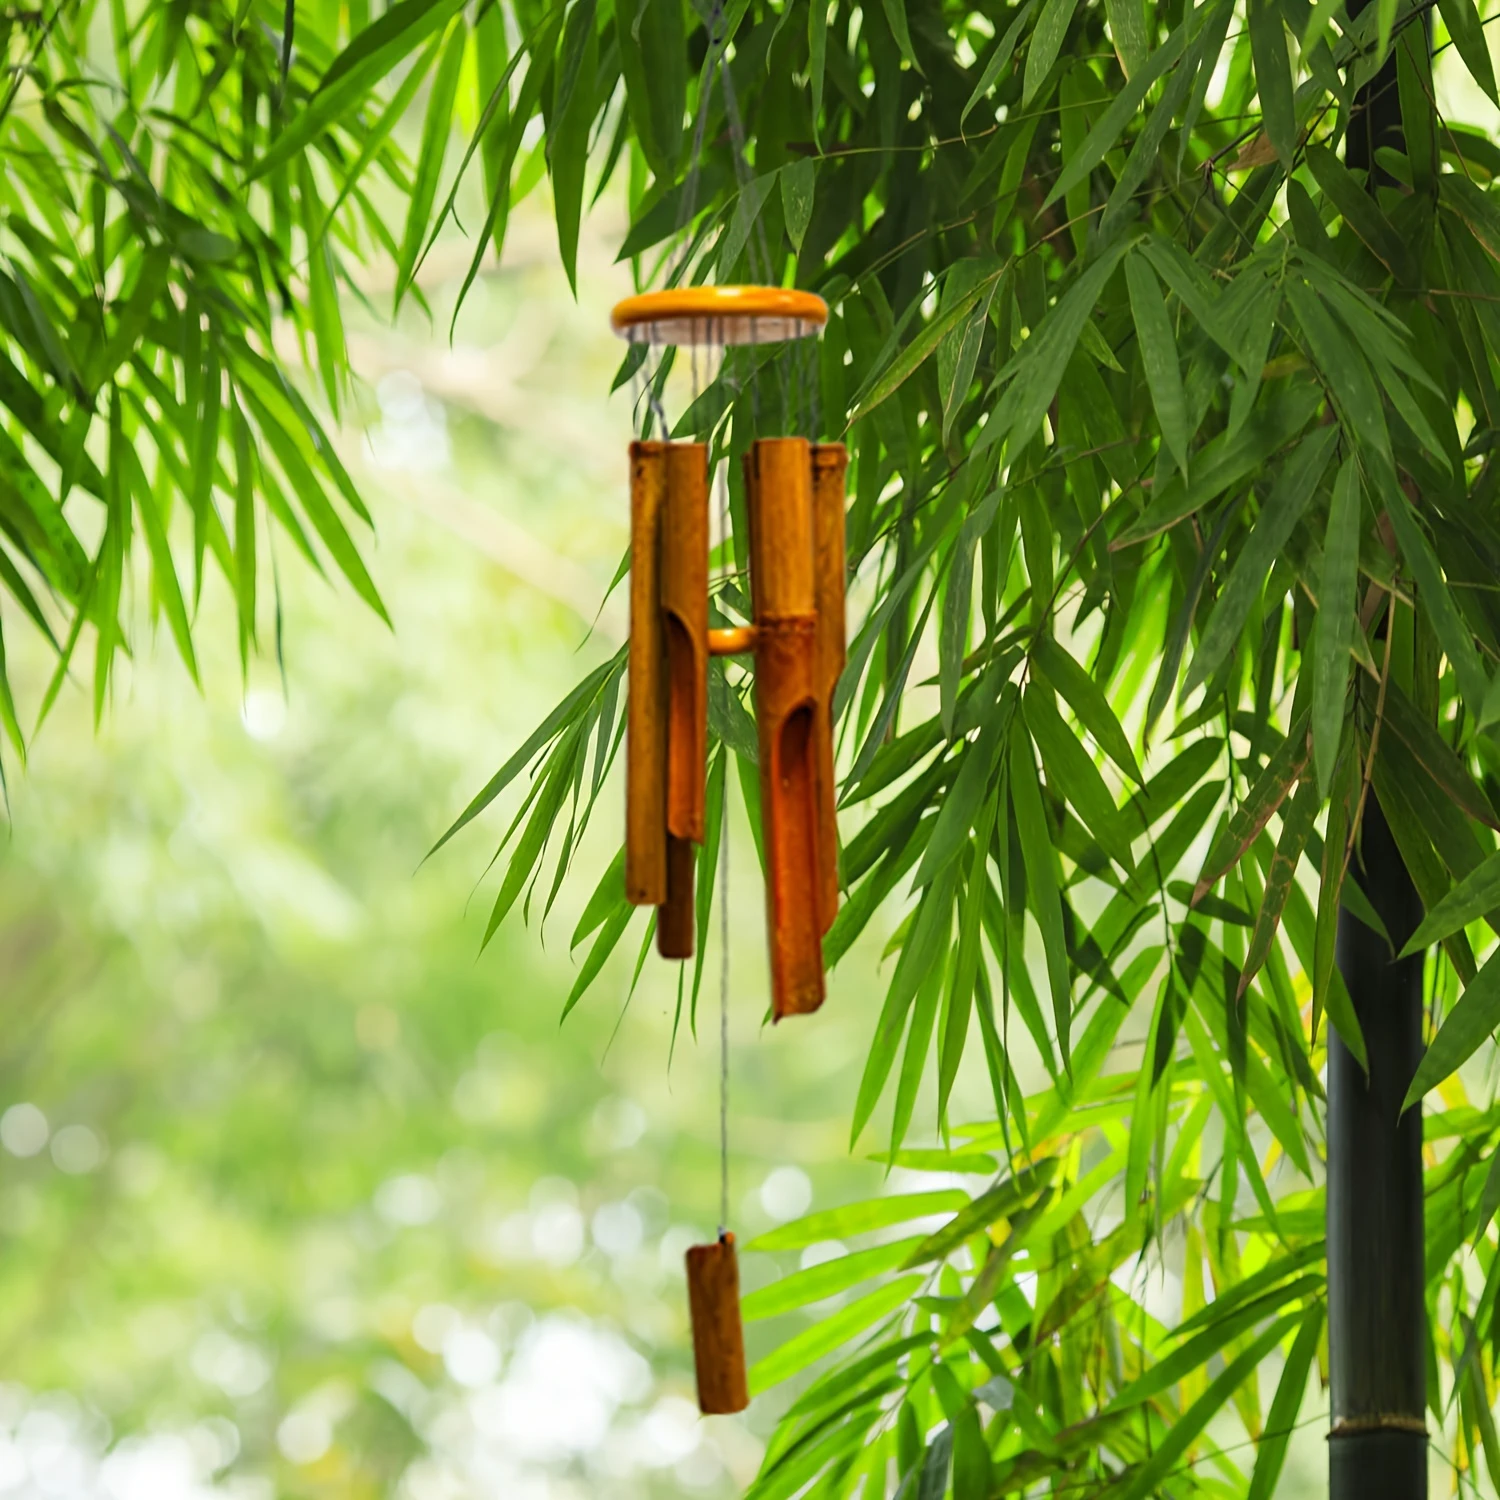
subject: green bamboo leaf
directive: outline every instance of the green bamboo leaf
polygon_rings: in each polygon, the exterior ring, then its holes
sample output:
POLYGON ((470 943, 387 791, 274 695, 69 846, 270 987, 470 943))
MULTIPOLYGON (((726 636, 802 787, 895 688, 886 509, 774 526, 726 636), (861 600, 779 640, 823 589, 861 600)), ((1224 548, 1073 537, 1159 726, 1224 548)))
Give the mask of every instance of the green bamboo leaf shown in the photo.
POLYGON ((902 55, 918 73, 922 71, 913 47, 909 31, 905 0, 882 0, 883 11, 902 55))
POLYGON ((1500 852, 1492 854, 1455 885, 1428 911, 1402 952, 1403 957, 1415 954, 1463 929, 1470 924, 1500 909, 1500 852))
POLYGON ((1070 161, 1066 162, 1044 201, 1044 207, 1050 207, 1090 174, 1116 145, 1127 124, 1137 115, 1150 89, 1161 76, 1179 60, 1187 43, 1192 16, 1181 21, 1162 46, 1152 53, 1146 63, 1127 83, 1126 87, 1118 94, 1070 161))
POLYGON ((1264 894, 1239 980, 1238 1001, 1269 955, 1299 865, 1321 802, 1320 794, 1313 780, 1303 780, 1283 815, 1281 832, 1267 877, 1264 894))
POLYGON ((1291 731, 1276 749, 1242 803, 1212 845, 1194 889, 1195 900, 1210 889, 1246 852, 1300 778, 1310 752, 1308 741, 1308 715, 1305 711, 1294 721, 1291 731))
POLYGON ((794 250, 800 252, 813 209, 816 177, 814 161, 810 158, 804 158, 780 169, 779 176, 786 232, 794 250))
POLYGON ((1004 439, 1012 454, 1018 454, 1034 436, 1057 391, 1081 336, 1082 327, 1094 313, 1105 285, 1129 247, 1129 241, 1121 241, 1104 251, 1080 275, 1009 364, 1010 381, 972 451, 977 453, 1004 439))
POLYGON ((533 758, 540 749, 570 727, 599 696, 607 678, 623 669, 623 650, 616 658, 597 667, 563 698, 513 755, 505 762, 428 852, 429 858, 486 809, 533 758))
POLYGON ((252 165, 246 177, 253 181, 286 164, 326 129, 347 117, 350 108, 434 32, 443 29, 463 7, 464 0, 399 0, 375 22, 358 33, 330 67, 303 109, 292 116, 261 158, 252 165))
POLYGON ((560 1021, 565 1020, 602 969, 605 962, 618 944, 637 909, 621 898, 609 913, 578 974, 562 1009, 560 1021))
POLYGON ((575 0, 564 29, 557 59, 552 118, 546 139, 559 248, 570 286, 576 291, 576 260, 590 132, 598 104, 594 95, 598 65, 597 0, 575 0))
POLYGON ((1057 1038, 1065 1070, 1070 1065, 1071 973, 1067 955, 1057 871, 1030 742, 1021 726, 1015 725, 1009 735, 1009 785, 1027 878, 1028 896, 1042 935, 1057 1038))
POLYGON ((748 1322, 771 1318, 838 1294, 873 1276, 899 1267, 918 1240, 914 1237, 834 1258, 781 1279, 745 1296, 741 1303, 741 1316, 748 1322))
POLYGON ((1316 1355, 1323 1328, 1325 1303, 1315 1299, 1306 1309, 1300 1329, 1286 1360, 1258 1448, 1247 1500, 1271 1500, 1274 1495, 1305 1394, 1312 1362, 1316 1355))
POLYGON ((906 1026, 906 1018, 920 986, 945 951, 952 922, 952 900, 956 871, 950 864, 924 890, 914 921, 906 938, 876 1028, 857 1095, 851 1129, 851 1145, 857 1140, 881 1096, 906 1026))
POLYGON ((746 1252, 776 1252, 803 1249, 810 1245, 834 1239, 844 1239, 962 1209, 969 1203, 969 1196, 960 1189, 950 1188, 925 1192, 895 1195, 866 1200, 815 1213, 769 1231, 743 1246, 746 1252))
POLYGON ((952 979, 945 1016, 945 1031, 940 1041, 939 1118, 944 1119, 967 1037, 975 982, 980 959, 984 904, 989 891, 988 858, 1001 796, 999 788, 987 801, 976 829, 967 883, 960 913, 958 941, 952 968, 952 979))
POLYGON ((1471 75, 1493 102, 1500 104, 1493 65, 1481 20, 1473 0, 1439 0, 1440 14, 1459 54, 1471 75))
POLYGON ((1327 797, 1332 781, 1337 753, 1343 735, 1351 650, 1359 621, 1356 615, 1359 541, 1362 512, 1362 494, 1358 464, 1350 457, 1341 466, 1333 490, 1326 532, 1313 665, 1312 727, 1314 760, 1320 796, 1327 797))
POLYGON ((1258 1365, 1293 1327, 1302 1320, 1303 1314, 1297 1313, 1278 1320, 1230 1362, 1193 1405, 1181 1414, 1167 1431, 1161 1443, 1148 1458, 1132 1471, 1128 1480, 1120 1490, 1118 1500, 1145 1500, 1146 1496, 1156 1493, 1163 1480, 1176 1469, 1184 1453, 1212 1419, 1224 1410, 1240 1386, 1253 1376, 1258 1365))
POLYGON ((1131 310, 1139 340, 1148 387, 1166 445, 1184 476, 1188 472, 1189 421, 1175 338, 1158 281, 1146 260, 1137 253, 1126 257, 1125 265, 1131 310))
POLYGON ((1272 1287, 1224 1308, 1219 1298, 1205 1308, 1201 1317, 1202 1331, 1196 1331, 1168 1354, 1160 1358, 1110 1402, 1108 1410, 1127 1410, 1162 1393, 1198 1369, 1248 1331, 1290 1302, 1311 1299, 1310 1308, 1321 1312, 1326 1281, 1322 1272, 1313 1272, 1272 1287))
POLYGON ((1291 68, 1280 6, 1273 0, 1251 0, 1249 8, 1249 26, 1257 86, 1266 135, 1286 171, 1294 167, 1298 137, 1291 68))
POLYGON ((681 0, 628 0, 616 10, 616 31, 630 114, 641 149, 658 181, 672 181, 687 145, 685 127, 687 75, 684 13, 681 0))
POLYGON ((461 15, 454 19, 431 87, 412 186, 398 262, 394 300, 397 307, 412 280, 425 241, 453 125, 453 108, 468 40, 468 30, 461 15))
POLYGON ((1109 34, 1127 81, 1145 64, 1149 51, 1149 36, 1144 4, 1139 0, 1106 0, 1105 9, 1109 34))
POLYGON ((898 389, 940 345, 943 339, 977 304, 988 286, 992 286, 1001 273, 997 271, 973 288, 950 308, 927 324, 891 362, 862 397, 849 419, 849 428, 877 407, 898 389))
POLYGON ((1425 1053, 1404 1099, 1402 1109, 1407 1109, 1460 1068, 1490 1037, 1500 1022, 1500 950, 1490 956, 1448 1014, 1425 1053))
POLYGON ((1003 1218, 1009 1217, 1048 1187, 1056 1174, 1059 1164, 1055 1158, 1046 1158, 998 1183, 973 1200, 966 1200, 961 1208, 947 1224, 921 1241, 904 1262, 905 1266, 917 1266, 946 1257, 970 1236, 1003 1218))
POLYGON ((1024 695, 1024 722, 1042 757, 1051 789, 1071 804, 1105 853, 1128 873, 1135 868, 1130 839, 1123 817, 1091 757, 1064 723, 1048 691, 1029 684, 1024 695))
POLYGON ((1338 442, 1338 428, 1325 425, 1304 439, 1289 457, 1246 542, 1237 557, 1206 626, 1183 685, 1183 698, 1211 677, 1240 636, 1255 600, 1260 596, 1269 573, 1310 502, 1338 442))
POLYGON ((1145 786, 1144 779, 1124 729, 1101 689, 1080 665, 1051 636, 1040 636, 1032 644, 1032 661, 1052 686, 1068 703, 1073 712, 1104 753, 1139 786, 1145 786))
POLYGON ((960 117, 961 128, 979 101, 991 92, 1013 59, 1017 42, 1038 0, 1026 0, 1022 5, 988 57, 984 71, 966 103, 960 117))
POLYGON ((1350 228, 1399 281, 1409 286, 1417 278, 1409 249, 1379 207, 1374 197, 1366 191, 1331 150, 1323 145, 1308 145, 1306 154, 1313 176, 1350 228))
POLYGON ((1054 66, 1079 0, 1046 0, 1031 37, 1024 74, 1022 100, 1023 106, 1029 106, 1054 66))

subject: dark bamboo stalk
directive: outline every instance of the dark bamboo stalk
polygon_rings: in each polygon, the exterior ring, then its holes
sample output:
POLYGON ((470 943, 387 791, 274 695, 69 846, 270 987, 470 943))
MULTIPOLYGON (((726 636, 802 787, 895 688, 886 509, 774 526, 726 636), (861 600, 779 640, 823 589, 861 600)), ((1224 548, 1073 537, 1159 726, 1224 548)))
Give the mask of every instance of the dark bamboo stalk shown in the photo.
MULTIPOLYGON (((1427 1463, 1422 1124, 1420 1105, 1400 1114, 1401 1103, 1423 1053, 1422 956, 1395 960, 1392 947, 1345 908, 1339 916, 1337 964, 1360 1021, 1370 1065, 1369 1078, 1334 1031, 1329 1036, 1327 1212, 1330 1376, 1331 1380, 1330 1491, 1331 1500, 1425 1500, 1427 1463)), ((1421 919, 1422 907, 1378 803, 1372 793, 1362 819, 1359 880, 1399 952, 1421 919)))
MULTIPOLYGON (((1378 800, 1371 792, 1362 817, 1358 877, 1387 931, 1390 944, 1343 908, 1337 935, 1337 963, 1362 1028, 1369 1064, 1369 1076, 1330 1028, 1328 1069, 1327 1194, 1328 1321, 1332 1427, 1329 1443, 1331 1500, 1427 1500, 1425 1249, 1421 1106, 1400 1113, 1401 1103, 1423 1053, 1423 956, 1395 959, 1422 918, 1422 906, 1378 800)), ((1371 194, 1392 182, 1375 161, 1378 147, 1405 148, 1394 49, 1378 75, 1357 94, 1346 140, 1346 164, 1364 173, 1371 194)), ((1350 13, 1358 13, 1369 0, 1357 0, 1350 13)))

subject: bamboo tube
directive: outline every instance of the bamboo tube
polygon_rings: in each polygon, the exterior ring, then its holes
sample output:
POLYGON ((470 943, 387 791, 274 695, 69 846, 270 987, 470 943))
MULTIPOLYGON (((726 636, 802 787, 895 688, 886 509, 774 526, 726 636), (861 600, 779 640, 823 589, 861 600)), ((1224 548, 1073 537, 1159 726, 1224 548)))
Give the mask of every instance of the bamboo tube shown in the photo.
POLYGON ((626 850, 625 879, 627 900, 636 905, 659 905, 667 898, 666 798, 667 766, 666 672, 660 599, 660 540, 666 497, 665 443, 637 441, 630 448, 631 506, 631 555, 629 667, 626 749, 626 850))
POLYGON ((669 833, 667 837, 667 889, 665 901, 659 905, 656 936, 659 956, 673 960, 684 960, 693 957, 695 936, 695 866, 696 846, 691 840, 679 838, 669 833))
POLYGON ((685 1253, 699 1408, 704 1415, 736 1413, 749 1405, 734 1235, 723 1231, 716 1243, 692 1247, 685 1253))
POLYGON ((756 440, 745 460, 750 526, 752 589, 757 637, 755 677, 773 1018, 816 1011, 824 999, 819 854, 819 780, 814 728, 817 700, 815 671, 816 631, 810 455, 805 438, 756 440))
POLYGON ((845 484, 848 456, 843 444, 819 444, 812 447, 812 484, 815 606, 817 615, 815 672, 817 700, 814 722, 815 748, 818 773, 818 848, 821 932, 828 933, 839 907, 838 840, 834 760, 833 695, 847 658, 845 612, 846 551, 845 546, 845 484))
POLYGON ((661 544, 660 599, 667 658, 667 763, 666 826, 670 836, 703 843, 705 807, 708 632, 708 481, 707 446, 699 443, 666 444, 666 502, 661 544))

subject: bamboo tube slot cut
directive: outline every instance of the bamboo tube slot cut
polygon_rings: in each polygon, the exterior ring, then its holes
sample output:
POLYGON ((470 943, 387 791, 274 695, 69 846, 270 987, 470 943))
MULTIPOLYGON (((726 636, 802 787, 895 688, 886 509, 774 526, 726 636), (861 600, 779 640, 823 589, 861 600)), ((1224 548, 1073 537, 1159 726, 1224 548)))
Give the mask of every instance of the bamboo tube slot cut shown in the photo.
POLYGON ((845 485, 848 456, 843 444, 819 444, 812 447, 814 598, 817 617, 815 667, 817 701, 814 716, 815 753, 818 776, 818 852, 821 931, 826 934, 837 915, 840 896, 832 699, 847 658, 845 614, 846 559, 845 524, 845 485))
POLYGON ((751 522, 751 577, 757 639, 755 680, 773 1010, 774 1019, 817 1010, 824 1000, 819 849, 819 773, 815 743, 816 687, 816 629, 810 445, 801 437, 757 440, 744 460, 751 522))
POLYGON ((685 1255, 699 1406, 704 1415, 735 1413, 749 1405, 734 1235, 723 1231, 715 1243, 691 1247, 685 1255))
POLYGON ((695 937, 695 881, 696 847, 692 841, 667 834, 667 898, 658 908, 656 939, 659 956, 673 960, 684 960, 693 957, 695 937))
POLYGON ((667 899, 666 793, 667 787, 667 690, 660 597, 661 531, 666 499, 665 443, 636 441, 630 448, 631 510, 631 553, 629 671, 626 748, 626 846, 625 879, 627 901, 637 905, 659 905, 667 899))
POLYGON ((665 446, 666 498, 660 550, 659 596, 666 651, 667 701, 667 759, 666 828, 673 838, 701 843, 704 838, 706 757, 708 626, 708 473, 706 444, 670 443, 665 446))

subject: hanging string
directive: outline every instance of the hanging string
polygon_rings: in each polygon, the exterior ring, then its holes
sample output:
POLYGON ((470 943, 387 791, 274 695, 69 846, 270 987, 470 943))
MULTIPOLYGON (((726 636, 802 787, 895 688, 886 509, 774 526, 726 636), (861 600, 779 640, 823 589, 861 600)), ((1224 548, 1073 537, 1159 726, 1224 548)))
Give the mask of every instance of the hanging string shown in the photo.
MULTIPOLYGON (((728 1141, 730 938, 729 902, 729 824, 728 747, 721 749, 724 771, 721 810, 719 880, 720 926, 720 1200, 719 1232, 721 1237, 726 1233, 729 1214, 729 1145, 728 1141)), ((734 563, 730 547, 730 512, 728 482, 728 457, 718 464, 722 574, 726 580, 733 575, 734 563)))

